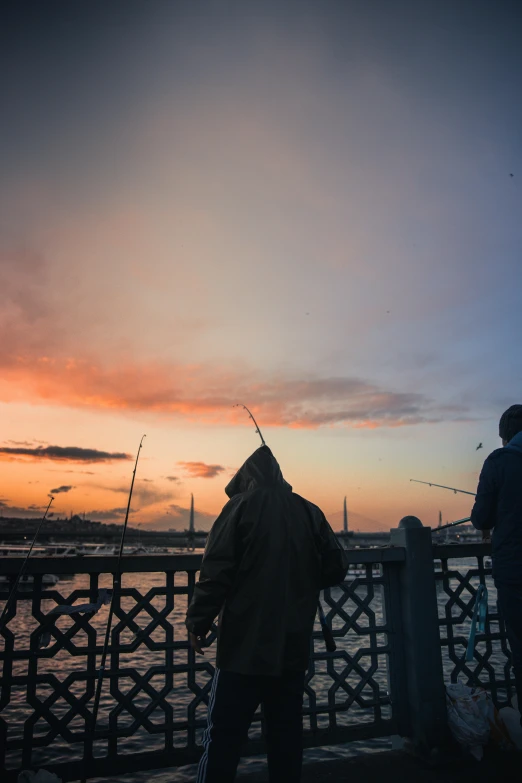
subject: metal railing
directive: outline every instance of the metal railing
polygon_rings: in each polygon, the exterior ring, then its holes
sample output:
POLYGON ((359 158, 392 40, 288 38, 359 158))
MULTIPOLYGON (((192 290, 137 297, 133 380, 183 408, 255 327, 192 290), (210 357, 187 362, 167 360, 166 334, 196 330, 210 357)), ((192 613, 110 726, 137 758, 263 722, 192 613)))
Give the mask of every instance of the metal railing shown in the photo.
MULTIPOLYGON (((195 763, 199 759, 215 659, 216 626, 211 629, 205 657, 196 656, 188 643, 184 620, 202 555, 147 555, 122 558, 122 590, 114 605, 115 615, 95 737, 89 731, 97 665, 102 647, 107 607, 92 615, 51 615, 54 606, 96 601, 100 587, 111 587, 116 564, 115 557, 61 558, 34 558, 27 571, 35 578, 30 590, 20 590, 0 639, 1 680, 0 711, 0 774, 5 783, 16 780, 20 769, 45 767, 66 781, 195 763), (59 588, 42 584, 43 574, 74 575, 74 583, 60 580, 59 588), (40 645, 43 630, 51 636, 47 647, 40 645)), ((463 674, 468 681, 481 681, 500 702, 510 690, 509 661, 503 625, 493 611, 484 637, 477 635, 476 666, 463 665, 460 647, 467 641, 461 627, 470 621, 477 581, 489 579, 483 560, 490 548, 481 544, 432 547, 429 529, 399 531, 394 547, 347 551, 350 563, 362 566, 341 585, 323 592, 321 602, 337 643, 337 651, 327 653, 318 621, 314 630, 303 708, 305 748, 400 734, 430 747, 443 739, 445 723, 444 682, 463 674), (460 571, 454 558, 473 557, 479 565, 460 571), (441 572, 434 572, 434 557, 441 561, 441 572), (496 644, 501 652, 493 665, 496 644)), ((245 756, 264 752, 264 723, 261 709, 253 721, 245 756)), ((18 559, 5 558, 0 565, 0 574, 13 579, 19 567, 18 559)), ((8 583, 0 587, 0 604, 7 599, 8 583)))
POLYGON ((456 544, 433 546, 433 557, 442 564, 435 574, 443 667, 447 681, 455 682, 459 680, 470 686, 480 685, 490 692, 493 701, 499 707, 504 706, 514 693, 514 680, 511 674, 511 657, 504 624, 496 606, 496 591, 491 574, 491 546, 482 544, 456 544), (488 609, 484 632, 476 635, 473 661, 466 662, 465 657, 470 625, 473 614, 477 590, 480 584, 488 588, 488 609))
MULTIPOLYGON (((54 605, 95 602, 101 586, 110 586, 117 559, 109 557, 33 559, 27 571, 35 578, 30 592, 20 590, 3 635, 0 713, 0 739, 5 780, 15 780, 18 769, 44 766, 68 781, 87 776, 108 776, 132 770, 182 765, 197 761, 201 753, 200 738, 206 724, 206 711, 214 667, 216 628, 212 629, 205 658, 197 657, 189 646, 183 620, 201 562, 201 555, 131 556, 122 558, 123 587, 117 604, 98 724, 94 739, 87 730, 93 699, 97 656, 101 654, 105 610, 93 615, 49 615, 54 605), (42 584, 43 573, 73 574, 80 585, 67 594, 61 581, 59 590, 42 584), (42 630, 51 633, 48 647, 39 648, 42 630)), ((327 653, 318 624, 314 632, 304 703, 305 743, 307 747, 398 733, 399 709, 390 702, 388 681, 399 690, 401 673, 400 615, 393 600, 397 593, 398 568, 405 558, 402 550, 374 550, 349 552, 350 560, 364 565, 367 572, 323 593, 323 606, 337 642, 337 652, 327 653)), ((262 712, 257 713, 246 754, 263 752, 262 712)), ((19 566, 17 559, 4 559, 0 573, 14 576, 19 566)), ((0 602, 7 597, 7 585, 0 593, 0 602)))

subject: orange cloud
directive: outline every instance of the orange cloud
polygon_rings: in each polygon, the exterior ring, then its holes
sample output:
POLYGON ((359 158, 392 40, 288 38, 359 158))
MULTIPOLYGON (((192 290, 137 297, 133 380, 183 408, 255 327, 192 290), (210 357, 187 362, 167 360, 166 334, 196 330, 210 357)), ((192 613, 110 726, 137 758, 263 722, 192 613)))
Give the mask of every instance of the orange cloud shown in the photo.
MULTIPOLYGON (((0 314, 0 401, 18 401, 79 408, 178 415, 196 422, 251 425, 243 412, 231 407, 238 402, 247 404, 259 418, 261 426, 304 428, 345 425, 361 427, 400 426, 456 416, 449 411, 436 410, 424 396, 416 393, 389 391, 363 379, 346 377, 291 377, 263 375, 244 365, 225 367, 214 364, 124 361, 104 340, 102 362, 98 348, 85 345, 86 332, 77 328, 81 318, 58 305, 54 286, 55 264, 40 254, 18 249, 0 252, 0 284, 6 305, 0 314)), ((107 336, 111 333, 110 321, 104 321, 107 336)), ((33 454, 34 459, 44 454, 33 454)))
POLYGON ((44 357, 35 360, 20 356, 11 361, 5 361, 0 382, 0 399, 6 401, 20 400, 82 408, 105 409, 181 415, 190 420, 209 423, 249 423, 243 412, 232 408, 239 401, 246 401, 264 426, 314 429, 323 426, 347 425, 359 428, 396 427, 461 418, 463 412, 435 406, 424 395, 414 392, 387 391, 364 379, 344 377, 308 378, 299 379, 282 377, 261 379, 251 370, 230 370, 210 365, 185 365, 161 363, 126 364, 106 366, 86 359, 63 359, 44 357))
POLYGON ((177 463, 186 471, 187 476, 194 478, 213 478, 221 473, 225 471, 225 467, 220 465, 208 464, 201 462, 189 462, 181 461, 177 463))

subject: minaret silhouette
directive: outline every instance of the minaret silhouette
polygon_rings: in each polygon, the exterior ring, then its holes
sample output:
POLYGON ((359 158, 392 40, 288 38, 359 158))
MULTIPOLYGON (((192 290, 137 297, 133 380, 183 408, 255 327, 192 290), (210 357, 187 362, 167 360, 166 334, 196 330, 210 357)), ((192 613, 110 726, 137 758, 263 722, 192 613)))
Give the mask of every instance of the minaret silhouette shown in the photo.
POLYGON ((190 533, 194 533, 194 501, 193 494, 191 494, 191 503, 190 512, 189 531, 190 533))
POLYGON ((442 525, 442 513, 443 512, 439 511, 439 522, 438 527, 440 528, 442 525))
POLYGON ((346 496, 344 497, 343 516, 343 530, 346 534, 348 531, 348 517, 346 500, 346 496))

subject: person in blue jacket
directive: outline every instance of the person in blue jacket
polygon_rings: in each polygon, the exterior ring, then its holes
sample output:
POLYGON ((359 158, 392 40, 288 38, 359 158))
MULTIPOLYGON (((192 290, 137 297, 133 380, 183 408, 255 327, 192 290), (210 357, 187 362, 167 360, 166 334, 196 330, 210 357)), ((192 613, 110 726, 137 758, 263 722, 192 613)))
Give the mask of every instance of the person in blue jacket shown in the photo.
POLYGON ((493 576, 497 591, 498 609, 504 620, 511 650, 519 708, 522 709, 522 496, 522 405, 513 405, 501 416, 499 424, 499 435, 504 446, 494 451, 486 458, 480 476, 475 503, 471 515, 472 524, 487 536, 492 531, 493 576))

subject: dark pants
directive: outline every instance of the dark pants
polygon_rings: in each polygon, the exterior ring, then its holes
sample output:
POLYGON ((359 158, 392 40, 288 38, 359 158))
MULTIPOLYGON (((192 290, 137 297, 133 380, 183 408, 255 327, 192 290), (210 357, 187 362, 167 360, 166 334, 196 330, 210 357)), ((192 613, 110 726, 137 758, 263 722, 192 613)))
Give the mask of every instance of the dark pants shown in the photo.
POLYGON ((232 783, 235 778, 242 746, 248 737, 248 730, 257 707, 262 703, 264 707, 268 765, 270 783, 298 783, 301 779, 302 753, 302 711, 305 671, 285 671, 281 677, 271 677, 263 675, 247 675, 216 669, 212 685, 208 714, 208 724, 203 740, 205 751, 200 761, 196 783, 232 783))
POLYGON ((507 634, 512 656, 519 710, 522 715, 522 585, 518 584, 510 585, 506 584, 496 583, 498 608, 505 622, 507 634))

